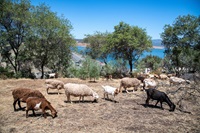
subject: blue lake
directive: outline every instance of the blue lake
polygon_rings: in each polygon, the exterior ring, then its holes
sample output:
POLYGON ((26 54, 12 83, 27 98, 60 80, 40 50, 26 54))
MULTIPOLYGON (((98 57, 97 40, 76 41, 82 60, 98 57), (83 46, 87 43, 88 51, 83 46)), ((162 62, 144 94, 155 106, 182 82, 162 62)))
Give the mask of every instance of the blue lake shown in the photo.
MULTIPOLYGON (((148 55, 157 56, 163 59, 164 57, 164 50, 166 49, 158 49, 152 48, 150 52, 146 52, 146 50, 140 58, 144 58, 148 55)), ((79 54, 82 50, 83 54, 86 48, 86 47, 81 46, 77 46, 77 47, 79 54)), ((108 62, 113 60, 113 58, 109 56, 107 59, 108 62)))

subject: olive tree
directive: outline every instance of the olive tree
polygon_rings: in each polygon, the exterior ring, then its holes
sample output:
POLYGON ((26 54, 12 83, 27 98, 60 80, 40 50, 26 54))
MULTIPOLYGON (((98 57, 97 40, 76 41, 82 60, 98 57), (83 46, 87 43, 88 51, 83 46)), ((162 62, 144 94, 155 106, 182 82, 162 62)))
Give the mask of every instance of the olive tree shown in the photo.
POLYGON ((21 66, 23 62, 20 57, 22 57, 23 48, 28 34, 30 34, 29 30, 30 28, 30 22, 29 18, 31 17, 31 6, 29 1, 27 0, 21 0, 17 1, 13 0, 1 0, 0 3, 0 45, 1 57, 2 55, 4 61, 7 62, 8 66, 11 66, 15 73, 17 75, 21 68, 21 66))
POLYGON ((200 71, 200 57, 199 59, 200 53, 200 16, 196 17, 197 16, 186 15, 188 16, 180 16, 176 18, 175 22, 171 25, 168 25, 170 24, 164 26, 164 31, 161 35, 162 40, 162 44, 164 45, 166 50, 165 50, 167 61, 170 65, 167 66, 172 66, 171 70, 172 69, 178 73, 179 74, 180 72, 185 70, 190 71, 200 71))
POLYGON ((69 63, 69 59, 71 58, 70 46, 71 48, 73 45, 73 38, 71 34, 70 33, 70 29, 71 31, 72 27, 69 21, 63 17, 62 18, 57 16, 56 13, 52 12, 49 7, 43 4, 36 6, 33 10, 31 24, 32 25, 31 29, 32 31, 32 35, 31 33, 28 40, 27 53, 31 56, 32 60, 36 66, 41 72, 42 73, 41 78, 45 77, 44 76, 44 68, 45 66, 50 68, 51 69, 56 69, 61 71, 62 72, 69 63))
POLYGON ((117 60, 117 59, 121 58, 125 61, 128 61, 128 63, 130 67, 130 72, 132 72, 133 66, 134 61, 138 60, 141 55, 142 55, 143 51, 148 50, 152 47, 152 44, 151 37, 147 35, 146 30, 138 27, 136 26, 130 26, 130 25, 123 22, 120 22, 119 25, 115 26, 114 28, 114 32, 108 36, 107 45, 107 47, 106 48, 111 52, 113 57, 117 60))

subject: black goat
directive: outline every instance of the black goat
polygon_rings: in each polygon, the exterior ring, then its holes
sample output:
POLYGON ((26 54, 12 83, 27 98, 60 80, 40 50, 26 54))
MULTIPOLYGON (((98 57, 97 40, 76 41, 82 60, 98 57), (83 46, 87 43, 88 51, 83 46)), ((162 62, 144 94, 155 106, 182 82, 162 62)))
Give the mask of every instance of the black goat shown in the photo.
POLYGON ((162 102, 165 102, 169 105, 170 109, 169 111, 174 111, 176 107, 170 100, 168 96, 167 97, 166 93, 160 91, 153 88, 149 88, 151 89, 145 89, 145 90, 147 94, 146 105, 149 105, 149 101, 150 99, 157 100, 156 104, 155 105, 156 107, 159 101, 162 109, 163 109, 162 104, 162 102))

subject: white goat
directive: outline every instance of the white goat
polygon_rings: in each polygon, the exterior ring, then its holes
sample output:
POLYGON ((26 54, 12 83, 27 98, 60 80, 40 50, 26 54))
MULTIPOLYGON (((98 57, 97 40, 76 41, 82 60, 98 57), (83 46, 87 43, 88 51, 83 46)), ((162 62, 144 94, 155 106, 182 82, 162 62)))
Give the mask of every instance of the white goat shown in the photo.
POLYGON ((155 88, 157 86, 157 82, 156 84, 155 80, 151 79, 144 79, 144 82, 143 89, 146 89, 146 87, 153 88, 155 88))
POLYGON ((113 97, 113 101, 115 97, 120 91, 119 88, 117 88, 110 86, 106 85, 108 86, 103 86, 102 84, 102 88, 104 89, 104 98, 105 100, 105 95, 107 95, 107 99, 109 99, 108 95, 112 95, 113 97))
POLYGON ((52 73, 48 74, 49 76, 49 78, 56 78, 57 74, 58 73, 52 73))
POLYGON ((64 85, 65 91, 66 97, 67 95, 67 100, 71 102, 70 96, 73 95, 71 96, 79 97, 79 103, 81 99, 81 97, 83 102, 84 100, 84 96, 92 96, 94 99, 94 101, 98 99, 99 97, 97 93, 93 91, 90 87, 85 84, 80 84, 68 83, 64 85))

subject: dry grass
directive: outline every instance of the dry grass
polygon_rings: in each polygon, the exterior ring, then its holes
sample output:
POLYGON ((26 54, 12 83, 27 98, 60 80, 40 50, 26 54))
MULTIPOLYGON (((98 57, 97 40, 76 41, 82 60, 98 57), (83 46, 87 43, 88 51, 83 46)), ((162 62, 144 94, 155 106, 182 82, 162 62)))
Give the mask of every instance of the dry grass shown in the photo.
MULTIPOLYGON (((174 112, 169 112, 169 107, 165 104, 163 105, 164 111, 159 108, 151 107, 146 108, 143 106, 145 102, 146 98, 146 93, 141 91, 137 91, 133 93, 128 94, 124 93, 117 96, 115 100, 120 101, 117 103, 102 99, 103 95, 101 84, 114 86, 118 88, 120 80, 108 81, 98 80, 97 83, 91 83, 86 80, 70 79, 63 78, 59 79, 65 83, 71 82, 76 83, 84 83, 93 88, 100 96, 98 103, 92 103, 90 97, 84 97, 87 102, 81 103, 75 102, 71 104, 66 102, 66 97, 63 89, 61 95, 57 95, 57 90, 48 90, 52 93, 48 95, 45 88, 44 80, 16 79, 0 80, 0 95, 1 99, 0 110, 0 133, 19 133, 26 132, 31 133, 40 132, 38 133, 46 132, 44 133, 55 132, 59 133, 64 132, 72 132, 76 133, 91 132, 113 133, 130 132, 158 132, 156 133, 165 132, 167 133, 172 132, 200 132, 200 114, 198 111, 200 107, 194 103, 188 103, 187 107, 193 114, 184 113, 177 110, 174 112), (20 111, 14 112, 13 106, 12 89, 16 88, 19 87, 23 87, 40 90, 45 96, 52 104, 54 108, 58 111, 58 116, 54 120, 49 116, 45 119, 39 115, 36 117, 31 116, 31 111, 29 112, 30 116, 29 118, 25 118, 25 111, 20 111)), ((174 89, 174 87, 170 88, 158 87, 162 90, 170 89, 174 89)), ((176 101, 175 97, 170 96, 172 101, 176 101)), ((77 96, 76 98, 72 97, 73 102, 78 100, 77 96)), ((41 113, 41 111, 36 111, 37 115, 41 113)), ((155 101, 150 101, 150 103, 155 104, 155 101)), ((24 106, 27 104, 23 103, 22 105, 24 106)))

